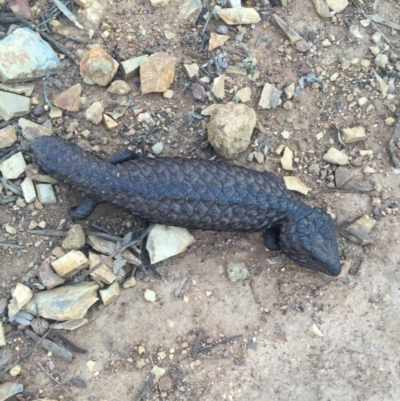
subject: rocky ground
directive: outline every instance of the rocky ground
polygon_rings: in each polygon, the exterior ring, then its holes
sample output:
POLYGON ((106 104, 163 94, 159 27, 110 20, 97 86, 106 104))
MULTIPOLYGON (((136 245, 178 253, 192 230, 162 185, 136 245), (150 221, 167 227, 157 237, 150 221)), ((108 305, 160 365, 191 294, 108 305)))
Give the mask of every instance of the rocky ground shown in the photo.
POLYGON ((0 18, 0 131, 1 208, 0 333, 0 400, 184 400, 398 400, 400 391, 398 347, 400 258, 399 201, 399 135, 391 137, 397 121, 400 63, 400 7, 395 0, 334 0, 242 1, 243 9, 225 8, 225 2, 176 1, 77 1, 66 19, 52 3, 12 1, 0 18), (83 196, 76 190, 69 191, 36 168, 29 150, 30 139, 44 135, 57 135, 105 158, 128 147, 148 155, 225 159, 254 170, 275 172, 305 203, 327 209, 336 223, 343 273, 335 279, 300 267, 278 253, 265 250, 261 234, 201 232, 159 227, 146 240, 150 257, 162 279, 141 268, 139 243, 118 254, 116 243, 133 231, 134 219, 109 205, 100 205, 89 218, 75 225, 67 213, 83 196), (112 256, 80 284, 71 282, 108 256, 112 256), (30 31, 52 14, 41 40, 30 31), (29 44, 26 54, 18 40, 29 44), (159 238, 167 236, 167 249, 159 238))

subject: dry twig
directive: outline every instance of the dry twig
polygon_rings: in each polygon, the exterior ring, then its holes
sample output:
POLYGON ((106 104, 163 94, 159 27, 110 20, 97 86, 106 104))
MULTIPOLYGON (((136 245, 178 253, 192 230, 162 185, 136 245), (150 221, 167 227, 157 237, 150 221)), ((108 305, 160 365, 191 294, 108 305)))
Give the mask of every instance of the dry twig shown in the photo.
POLYGON ((397 157, 395 153, 395 148, 394 150, 396 138, 399 132, 400 126, 400 116, 399 116, 395 124, 388 144, 388 148, 392 162, 393 166, 397 169, 400 168, 400 161, 397 157))
POLYGON ((56 383, 61 386, 61 387, 72 400, 73 398, 73 397, 71 393, 63 386, 63 384, 56 379, 42 366, 40 362, 37 362, 37 364, 44 373, 49 377, 56 383))

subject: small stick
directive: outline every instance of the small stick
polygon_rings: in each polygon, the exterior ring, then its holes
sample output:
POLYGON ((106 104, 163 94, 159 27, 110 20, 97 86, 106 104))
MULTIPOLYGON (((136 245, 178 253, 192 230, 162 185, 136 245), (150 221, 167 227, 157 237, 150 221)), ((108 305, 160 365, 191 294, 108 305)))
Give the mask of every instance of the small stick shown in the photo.
POLYGON ((153 227, 151 224, 141 235, 139 238, 132 241, 111 253, 111 254, 104 258, 94 266, 78 277, 73 280, 74 283, 78 283, 81 282, 92 273, 101 266, 109 260, 126 249, 142 241, 153 227))
MULTIPOLYGON (((56 230, 48 229, 45 229, 41 230, 32 230, 28 232, 35 235, 43 236, 56 237, 65 237, 68 235, 68 231, 56 230)), ((114 242, 118 242, 123 240, 123 238, 100 232, 88 230, 89 231, 85 231, 85 235, 91 235, 96 236, 102 239, 108 240, 114 242)))
POLYGON ((143 397, 144 397, 148 390, 148 389, 153 382, 155 378, 156 377, 154 373, 151 373, 149 377, 145 383, 141 391, 137 397, 136 397, 135 401, 141 401, 143 397))
POLYGON ((243 337, 243 335, 237 335, 225 339, 217 343, 205 346, 205 347, 199 349, 198 352, 199 353, 205 352, 210 350, 220 345, 222 345, 235 340, 239 339, 243 337))
POLYGON ((56 383, 61 386, 61 387, 72 400, 73 398, 73 397, 69 391, 63 386, 63 384, 56 379, 42 366, 40 362, 37 362, 37 364, 44 373, 48 376, 56 383))
POLYGON ((250 284, 250 288, 252 292, 254 299, 257 304, 261 305, 261 303, 256 293, 255 292, 254 287, 254 283, 252 279, 249 284, 250 284))
POLYGON ((209 12, 209 14, 206 21, 202 31, 201 36, 204 36, 206 30, 213 14, 214 12, 215 6, 213 6, 209 12))
POLYGON ((397 157, 395 153, 394 146, 396 138, 399 132, 400 126, 400 116, 399 116, 395 124, 388 144, 388 148, 392 162, 393 166, 397 169, 400 168, 400 161, 397 157))
POLYGON ((50 108, 54 108, 55 107, 48 97, 47 92, 47 87, 48 83, 51 73, 49 72, 48 71, 43 80, 43 91, 45 100, 47 104, 50 108))
POLYGON ((8 248, 21 249, 25 248, 25 246, 23 245, 12 244, 8 243, 0 242, 0 247, 8 248))
POLYGON ((30 356, 34 351, 46 338, 50 333, 52 329, 51 326, 48 331, 41 337, 27 353, 18 359, 14 362, 4 367, 0 372, 0 376, 1 376, 6 373, 14 367, 19 364, 30 356))
POLYGON ((359 192, 362 193, 366 193, 370 192, 374 190, 374 188, 368 187, 347 187, 349 188, 343 187, 340 187, 336 188, 327 188, 325 192, 338 192, 351 193, 355 193, 359 192))
POLYGON ((260 44, 264 36, 264 32, 261 32, 257 40, 256 39, 255 47, 257 48, 260 44))
POLYGON ((36 316, 38 320, 39 329, 40 331, 40 335, 43 336, 43 330, 39 313, 39 310, 37 302, 37 294, 38 293, 34 292, 34 300, 35 304, 36 316))
POLYGON ((199 352, 200 346, 201 341, 204 335, 203 330, 200 330, 197 336, 190 356, 192 360, 196 359, 197 356, 199 352))

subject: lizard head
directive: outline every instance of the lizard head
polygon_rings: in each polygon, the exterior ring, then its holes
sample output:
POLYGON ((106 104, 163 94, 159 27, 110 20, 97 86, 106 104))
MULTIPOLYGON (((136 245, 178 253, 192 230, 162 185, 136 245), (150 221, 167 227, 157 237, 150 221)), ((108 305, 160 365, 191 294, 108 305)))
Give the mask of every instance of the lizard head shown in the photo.
POLYGON ((280 229, 279 240, 279 244, 284 254, 297 263, 305 267, 333 276, 339 275, 341 271, 341 264, 339 260, 338 248, 334 225, 331 217, 324 210, 317 208, 314 209, 307 206, 300 212, 288 217, 287 222, 283 223, 280 229))

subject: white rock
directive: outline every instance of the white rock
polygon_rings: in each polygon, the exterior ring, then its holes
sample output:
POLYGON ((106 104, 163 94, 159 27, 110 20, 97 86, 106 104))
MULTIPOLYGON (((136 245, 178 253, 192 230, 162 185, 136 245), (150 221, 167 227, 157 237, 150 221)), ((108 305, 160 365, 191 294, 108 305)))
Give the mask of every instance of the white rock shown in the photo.
POLYGON ((80 251, 72 250, 65 255, 51 263, 53 268, 59 276, 63 278, 72 276, 74 274, 89 265, 89 261, 87 257, 80 251))
POLYGON ((382 93, 382 97, 384 98, 388 95, 389 91, 389 86, 374 70, 374 75, 376 84, 376 88, 382 93))
POLYGON ((337 13, 341 13, 347 7, 349 3, 348 0, 325 0, 326 3, 332 11, 334 11, 337 13))
POLYGON ((328 151, 328 152, 323 155, 323 160, 327 161, 329 163, 337 165, 345 165, 349 164, 349 160, 347 155, 337 149, 333 147, 331 147, 328 151))
POLYGON ((38 199, 41 204, 53 204, 57 203, 55 194, 51 184, 38 184, 34 187, 36 187, 36 191, 38 199))
POLYGON ((2 320, 1 322, 0 320, 0 347, 2 347, 6 345, 6 338, 4 329, 3 324, 2 320))
POLYGON ((243 103, 250 101, 252 92, 250 87, 244 87, 237 91, 235 97, 241 101, 243 103))
POLYGON ((243 104, 228 104, 224 105, 212 105, 201 113, 210 113, 212 117, 208 125, 208 138, 211 145, 219 155, 229 159, 235 157, 240 153, 247 149, 249 145, 252 133, 256 123, 256 114, 253 109, 243 104))
POLYGON ((281 161, 282 168, 289 171, 293 171, 293 153, 290 149, 290 148, 286 146, 284 152, 283 156, 280 161, 281 161))
POLYGON ((274 85, 267 83, 266 83, 263 88, 263 89, 259 103, 259 107, 262 109, 269 109, 274 106, 273 105, 272 103, 274 103, 275 97, 278 97, 280 92, 274 85))
POLYGON ((16 228, 10 224, 8 223, 7 222, 4 226, 5 229, 7 233, 12 234, 10 235, 15 235, 17 232, 16 228))
POLYGON ((144 297, 147 301, 152 303, 156 301, 157 297, 155 292, 149 289, 146 289, 144 295, 144 297))
POLYGON ((85 116, 86 120, 96 125, 100 123, 102 121, 104 110, 103 101, 97 101, 93 103, 92 103, 87 110, 86 109, 85 116))
POLYGON ((100 290, 100 295, 104 305, 108 305, 115 301, 119 296, 120 294, 119 282, 115 282, 112 284, 107 288, 103 290, 100 290))
POLYGON ((142 55, 122 62, 121 64, 122 70, 122 74, 125 81, 129 80, 135 76, 139 75, 140 69, 140 65, 143 60, 149 56, 147 55, 142 55))
POLYGON ((107 90, 107 92, 118 95, 124 95, 128 94, 131 90, 131 89, 130 85, 126 82, 122 80, 117 80, 113 81, 107 90))
POLYGON ((222 74, 221 75, 215 78, 211 86, 211 89, 213 93, 217 98, 221 100, 224 99, 225 95, 225 76, 226 75, 222 74))
POLYGON ((45 76, 47 72, 60 67, 60 62, 52 47, 37 34, 28 28, 20 28, 15 30, 5 38, 0 41, 0 80, 5 83, 32 81, 33 79, 45 76))
POLYGON ((12 124, 2 129, 0 129, 0 149, 3 149, 11 146, 17 141, 17 137, 15 128, 12 124))
POLYGON ((323 335, 319 328, 318 327, 315 323, 312 323, 309 327, 309 329, 310 333, 318 337, 323 337, 323 335))
POLYGON ((287 189, 289 190, 298 192, 304 195, 307 195, 310 190, 298 177, 292 176, 285 176, 284 178, 283 176, 284 183, 287 189))
POLYGON ((23 157, 21 152, 19 152, 14 155, 4 161, 4 162, 0 163, 0 170, 4 178, 9 179, 16 179, 24 172, 26 167, 26 163, 23 157))
POLYGON ((9 312, 8 314, 10 317, 14 317, 30 300, 32 298, 33 294, 32 290, 28 287, 20 283, 18 283, 15 289, 12 294, 12 298, 9 304, 8 308, 9 312))
POLYGON ((11 93, 0 91, 0 117, 6 121, 29 114, 31 105, 31 100, 27 97, 11 93))
POLYGON ((258 23, 261 19, 257 11, 253 8, 248 7, 244 8, 243 6, 239 8, 228 8, 222 9, 218 12, 218 16, 226 23, 230 25, 255 24, 258 23))
POLYGON ((28 177, 27 176, 21 184, 21 189, 25 200, 27 204, 34 202, 36 199, 36 193, 32 179, 28 177))
POLYGON ((151 149, 152 149, 152 153, 155 153, 153 154, 158 155, 162 153, 163 149, 163 144, 160 142, 159 142, 154 145, 153 145, 151 149))
POLYGON ((146 249, 149 251, 150 261, 153 264, 178 254, 184 252, 188 246, 189 246, 194 242, 194 238, 185 228, 173 227, 162 225, 155 225, 149 234, 146 245, 146 249))
POLYGON ((151 3, 153 7, 164 7, 168 5, 170 1, 171 0, 150 0, 151 3))
POLYGON ((366 139, 365 127, 361 126, 357 126, 355 127, 350 128, 345 128, 342 130, 344 139, 344 141, 346 144, 360 141, 366 139))

